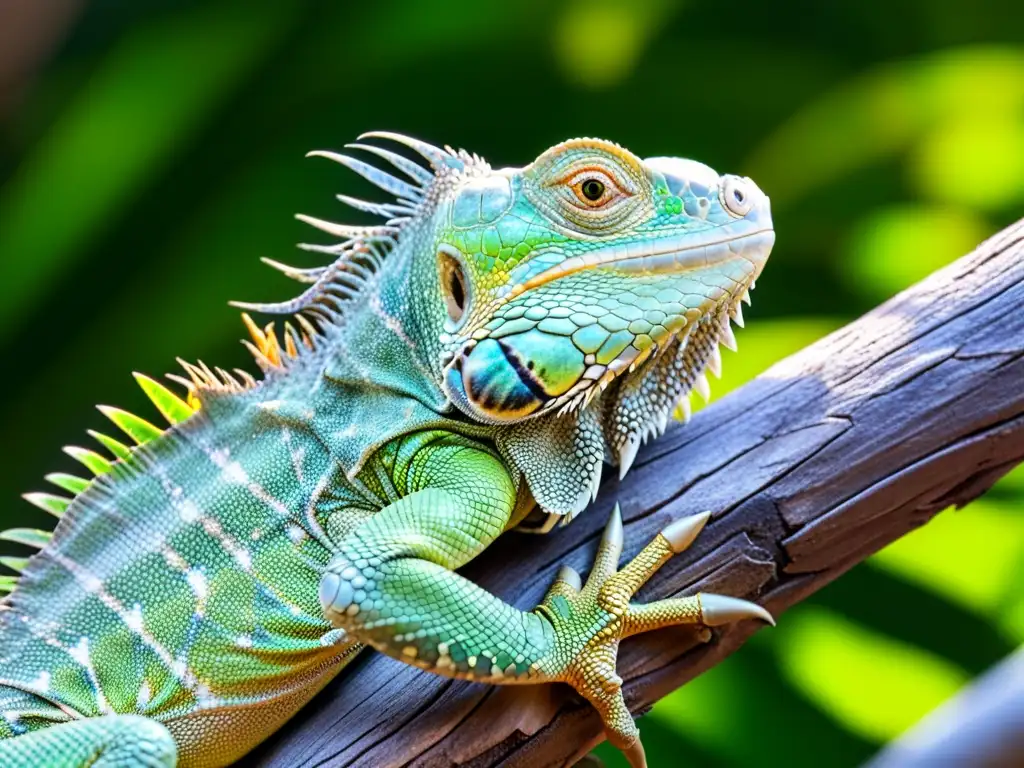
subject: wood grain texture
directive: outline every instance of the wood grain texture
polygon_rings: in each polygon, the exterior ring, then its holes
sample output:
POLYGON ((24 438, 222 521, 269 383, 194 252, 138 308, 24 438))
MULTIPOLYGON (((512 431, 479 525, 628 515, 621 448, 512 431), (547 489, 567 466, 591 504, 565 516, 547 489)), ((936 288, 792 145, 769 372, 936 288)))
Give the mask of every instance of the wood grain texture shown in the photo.
MULTIPOLYGON (((620 500, 626 522, 626 556, 632 556, 660 529, 678 517, 712 509, 714 518, 691 549, 674 559, 639 593, 645 601, 701 589, 757 599, 785 622, 784 610, 945 508, 973 500, 1024 458, 1024 222, 1018 222, 971 253, 835 333, 782 362, 642 450, 626 480, 605 482, 597 503, 570 526, 541 537, 510 533, 464 571, 470 578, 524 610, 536 605, 563 562, 586 574, 613 502, 620 500)), ((385 766, 550 766, 570 764, 602 739, 601 725, 592 708, 565 686, 501 688, 444 679, 374 654, 365 654, 250 759, 262 766, 362 765, 385 766)), ((760 625, 748 621, 717 630, 710 644, 698 644, 692 628, 667 629, 623 643, 619 665, 631 709, 637 714, 739 648, 760 625)))

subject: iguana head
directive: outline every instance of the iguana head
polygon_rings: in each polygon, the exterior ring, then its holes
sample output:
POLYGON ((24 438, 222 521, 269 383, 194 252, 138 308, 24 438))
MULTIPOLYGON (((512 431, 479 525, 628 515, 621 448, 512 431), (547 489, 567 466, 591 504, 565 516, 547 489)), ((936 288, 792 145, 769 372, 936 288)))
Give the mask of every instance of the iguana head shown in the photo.
POLYGON ((611 142, 579 138, 550 148, 528 167, 476 174, 460 184, 440 207, 435 248, 439 284, 447 311, 438 345, 444 360, 443 385, 451 400, 471 418, 488 423, 506 423, 585 407, 614 382, 648 375, 646 363, 696 332, 716 338, 728 333, 728 320, 762 269, 774 241, 768 199, 750 179, 719 175, 703 164, 675 158, 640 159, 611 142))
POLYGON ((276 311, 311 310, 335 326, 343 301, 363 302, 358 327, 336 342, 339 353, 329 376, 358 383, 373 366, 403 369, 374 374, 378 401, 388 380, 417 402, 489 428, 499 449, 524 473, 541 507, 567 517, 580 511, 595 491, 604 459, 627 471, 642 440, 663 430, 672 411, 692 389, 706 390, 705 369, 718 370, 718 343, 734 344, 729 321, 743 322, 740 307, 764 265, 774 241, 768 199, 750 179, 719 174, 699 162, 665 156, 643 160, 612 142, 580 138, 556 145, 523 168, 494 169, 474 155, 436 147, 397 134, 375 133, 367 136, 398 141, 429 160, 430 169, 378 146, 354 145, 389 161, 411 180, 402 180, 352 157, 323 152, 398 197, 394 203, 369 203, 342 196, 342 201, 389 219, 382 227, 349 227, 303 217, 345 241, 336 246, 313 247, 338 256, 330 267, 288 272, 315 285, 298 299, 269 309, 276 311))

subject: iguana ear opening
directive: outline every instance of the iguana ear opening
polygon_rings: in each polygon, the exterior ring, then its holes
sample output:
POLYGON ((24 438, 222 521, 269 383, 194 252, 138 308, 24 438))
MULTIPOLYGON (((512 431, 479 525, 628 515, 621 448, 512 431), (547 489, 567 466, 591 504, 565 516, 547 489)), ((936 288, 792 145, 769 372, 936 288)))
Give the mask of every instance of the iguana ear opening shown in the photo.
POLYGON ((470 290, 471 284, 467 276, 459 254, 454 248, 442 246, 437 253, 440 288, 445 301, 447 316, 443 329, 448 333, 456 333, 461 329, 469 315, 469 306, 471 298, 470 290))
POLYGON ((581 512, 596 496, 600 482, 605 452, 604 439, 596 408, 588 408, 580 411, 543 419, 532 419, 502 428, 496 433, 495 442, 503 457, 523 474, 534 498, 543 512, 560 516, 567 522, 581 512))

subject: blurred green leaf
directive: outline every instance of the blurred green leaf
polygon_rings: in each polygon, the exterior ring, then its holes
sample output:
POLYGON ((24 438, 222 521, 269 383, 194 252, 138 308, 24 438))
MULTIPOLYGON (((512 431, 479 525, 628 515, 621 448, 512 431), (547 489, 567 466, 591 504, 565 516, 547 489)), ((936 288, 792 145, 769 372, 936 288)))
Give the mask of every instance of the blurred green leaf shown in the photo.
POLYGON ((675 4, 672 0, 635 0, 628 5, 610 0, 573 0, 565 4, 554 26, 554 46, 556 57, 567 77, 572 81, 590 88, 598 89, 618 84, 632 71, 648 40, 675 4))
MULTIPOLYGON (((891 544, 871 558, 872 564, 939 593, 972 611, 987 616, 994 622, 1001 622, 1002 615, 1013 602, 1020 598, 1021 576, 1024 559, 1024 517, 1021 503, 1014 506, 982 499, 972 502, 966 509, 941 513, 919 529, 891 544)), ((1017 639, 1024 643, 1024 634, 1018 634, 1017 639)), ((1020 629, 1010 626, 1007 630, 1020 629)))
POLYGON ((821 765, 823 750, 843 755, 851 765, 865 758, 871 751, 870 744, 817 710, 814 701, 783 677, 778 666, 772 663, 772 630, 766 629, 757 633, 742 653, 731 657, 657 703, 651 713, 638 722, 646 744, 650 732, 665 740, 653 743, 659 750, 660 764, 651 759, 651 765, 702 764, 696 756, 673 746, 695 744, 702 752, 716 756, 712 764, 741 766, 783 764, 793 768, 816 768, 821 765))
MULTIPOLYGON (((44 293, 47 281, 57 279, 100 230, 118 217, 141 187, 150 182, 194 134, 230 91, 282 34, 295 8, 279 3, 254 13, 249 3, 220 3, 196 7, 169 19, 159 19, 131 30, 104 58, 82 91, 74 96, 58 120, 0 195, 0 278, 7 299, 0 303, 0 341, 14 330, 15 319, 44 293)), ((165 234, 153 233, 156 242, 165 234)))
MULTIPOLYGON (((785 205, 867 166, 926 141, 932 133, 945 131, 947 125, 963 125, 964 119, 996 126, 1012 125, 1011 134, 1019 135, 1024 105, 1024 53, 1020 49, 993 45, 949 50, 914 59, 882 65, 825 94, 821 99, 806 106, 766 139, 754 155, 752 172, 772 193, 773 203, 785 205)), ((964 169, 964 158, 952 151, 966 146, 965 135, 952 133, 918 153, 918 181, 930 186, 928 190, 948 194, 958 181, 952 178, 959 170, 965 183, 984 182, 984 170, 998 163, 997 153, 1006 147, 1006 140, 993 148, 970 142, 973 157, 984 160, 980 169, 964 169)), ((1006 191, 1006 174, 1017 167, 1020 149, 1014 148, 1008 160, 1011 169, 997 171, 997 189, 1006 191)), ((986 191, 961 192, 960 200, 966 195, 985 196, 986 191)))
POLYGON ((849 284, 869 298, 880 301, 900 291, 970 251, 991 233, 991 227, 968 209, 961 207, 942 207, 917 204, 892 206, 881 208, 856 222, 843 248, 843 258, 838 262, 848 278, 849 284))
POLYGON ((1009 114, 976 113, 941 124, 924 136, 911 154, 909 173, 912 182, 925 196, 964 208, 989 211, 1000 211, 1024 201, 1024 116, 1009 114))
POLYGON ((837 720, 865 738, 881 743, 900 734, 925 714, 957 691, 969 679, 963 671, 924 650, 868 630, 835 613, 808 605, 801 611, 788 614, 776 629, 773 645, 786 677, 801 691, 837 720))

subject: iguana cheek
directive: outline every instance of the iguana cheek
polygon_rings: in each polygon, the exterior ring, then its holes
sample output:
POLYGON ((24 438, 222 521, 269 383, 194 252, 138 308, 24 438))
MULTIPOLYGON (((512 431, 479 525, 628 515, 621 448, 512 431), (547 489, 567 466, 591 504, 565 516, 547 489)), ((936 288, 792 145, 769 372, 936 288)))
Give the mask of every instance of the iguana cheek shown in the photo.
POLYGON ((577 381, 584 371, 583 355, 568 338, 533 331, 496 340, 484 339, 471 349, 462 361, 462 385, 469 402, 492 419, 503 421, 512 421, 526 417, 550 400, 564 393, 577 381))

